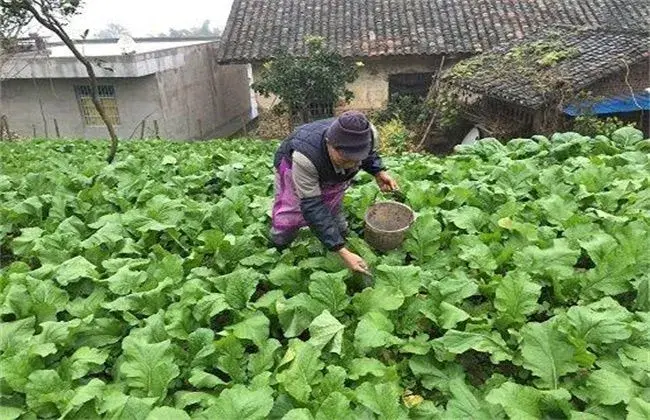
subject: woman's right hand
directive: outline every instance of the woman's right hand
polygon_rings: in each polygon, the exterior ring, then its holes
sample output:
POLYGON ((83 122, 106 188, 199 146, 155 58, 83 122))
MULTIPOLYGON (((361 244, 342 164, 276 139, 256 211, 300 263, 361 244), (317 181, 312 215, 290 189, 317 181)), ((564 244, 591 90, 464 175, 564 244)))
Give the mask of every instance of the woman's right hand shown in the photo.
POLYGON ((358 255, 350 251, 346 248, 342 248, 338 252, 346 266, 352 271, 368 275, 370 275, 369 268, 365 260, 358 255))

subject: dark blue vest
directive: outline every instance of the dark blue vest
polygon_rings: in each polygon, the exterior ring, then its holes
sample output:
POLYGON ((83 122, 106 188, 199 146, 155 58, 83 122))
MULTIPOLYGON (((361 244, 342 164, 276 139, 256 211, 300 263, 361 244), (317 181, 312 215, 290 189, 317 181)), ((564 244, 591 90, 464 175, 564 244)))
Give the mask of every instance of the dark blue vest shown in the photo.
POLYGON ((337 173, 328 155, 325 135, 328 128, 335 119, 326 119, 313 122, 299 127, 288 137, 284 140, 276 152, 274 164, 277 169, 283 159, 291 161, 293 151, 298 151, 304 155, 313 163, 317 170, 319 175, 320 184, 332 184, 344 182, 353 178, 359 171, 359 169, 346 170, 344 173, 337 173))

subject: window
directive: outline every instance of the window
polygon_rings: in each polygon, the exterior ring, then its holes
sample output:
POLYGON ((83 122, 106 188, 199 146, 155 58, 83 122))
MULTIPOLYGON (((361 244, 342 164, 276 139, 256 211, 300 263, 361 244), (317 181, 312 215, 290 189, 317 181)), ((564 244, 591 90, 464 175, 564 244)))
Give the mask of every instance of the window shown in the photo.
MULTIPOLYGON (((80 86, 76 86, 75 89, 82 116, 86 125, 93 126, 104 124, 92 101, 92 90, 91 86, 85 85, 80 86)), ((111 85, 98 85, 97 90, 99 99, 102 104, 108 119, 113 125, 119 125, 120 121, 115 94, 115 87, 111 85)))
POLYGON ((403 74, 395 74, 389 76, 389 97, 396 95, 394 94, 422 97, 426 97, 429 89, 432 83, 433 73, 405 73, 403 74))
POLYGON ((333 104, 329 103, 311 103, 308 108, 309 116, 312 121, 332 117, 334 114, 333 108, 333 104))
POLYGON ((304 111, 294 111, 292 118, 294 123, 297 124, 305 123, 327 118, 334 117, 334 105, 330 103, 325 103, 313 102, 315 103, 310 103, 304 111))

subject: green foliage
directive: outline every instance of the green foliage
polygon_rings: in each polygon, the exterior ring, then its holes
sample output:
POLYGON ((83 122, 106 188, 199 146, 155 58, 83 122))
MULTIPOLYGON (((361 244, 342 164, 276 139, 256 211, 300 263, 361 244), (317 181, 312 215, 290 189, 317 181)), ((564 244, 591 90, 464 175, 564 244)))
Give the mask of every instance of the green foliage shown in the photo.
POLYGON ((614 132, 619 129, 627 126, 634 127, 635 123, 627 123, 616 117, 612 117, 600 118, 594 115, 582 115, 574 118, 572 130, 587 136, 595 137, 597 135, 603 135, 609 137, 611 137, 614 132))
POLYGON ((564 59, 573 57, 579 54, 579 50, 575 48, 566 47, 563 41, 558 36, 554 36, 547 40, 542 40, 529 43, 516 47, 506 54, 506 58, 523 65, 525 61, 533 60, 534 64, 542 68, 551 67, 564 59))
POLYGON ((298 56, 292 55, 285 51, 279 52, 273 60, 265 63, 260 80, 253 85, 253 89, 265 96, 275 95, 281 100, 284 107, 289 110, 291 115, 297 114, 305 120, 307 110, 310 104, 328 104, 335 105, 341 100, 348 102, 353 98, 353 92, 347 89, 347 84, 352 82, 358 77, 358 64, 351 63, 335 52, 329 50, 326 46, 324 38, 314 37, 306 38, 307 49, 307 56, 298 56))
POLYGON ((390 98, 386 108, 375 112, 371 115, 371 119, 378 124, 384 124, 396 120, 400 120, 407 126, 412 128, 422 124, 426 123, 432 111, 426 105, 426 98, 408 94, 403 94, 395 93, 390 98))
POLYGON ((544 97, 548 109, 572 99, 578 94, 573 91, 572 83, 564 79, 564 73, 555 69, 559 64, 580 55, 580 51, 568 45, 563 33, 554 29, 540 31, 545 37, 541 40, 527 40, 497 52, 484 53, 458 62, 442 76, 442 84, 431 101, 430 106, 438 114, 439 126, 443 129, 453 129, 459 122, 459 112, 468 98, 467 93, 479 95, 470 100, 474 107, 479 106, 486 109, 472 110, 472 114, 481 114, 482 111, 490 113, 489 105, 481 104, 480 98, 484 92, 488 96, 494 94, 498 96, 498 90, 501 86, 510 84, 514 79, 523 82, 537 95, 544 97))
POLYGON ((412 142, 412 138, 413 134, 407 128, 401 119, 393 119, 388 122, 376 126, 380 140, 379 149, 383 155, 398 155, 409 151, 413 147, 412 142))
MULTIPOLYGON (((407 202, 419 215, 402 248, 387 254, 374 253, 354 231, 348 242, 371 263, 375 285, 358 290, 357 276, 345 271, 337 257, 325 252, 313 235, 301 235, 286 251, 269 250, 266 235, 273 177, 272 155, 277 142, 227 141, 198 143, 134 142, 122 144, 117 164, 105 166, 102 142, 36 141, 0 144, 0 250, 3 256, 0 271, 0 413, 3 418, 286 419, 408 418, 427 419, 648 418, 650 323, 650 260, 650 156, 640 131, 625 126, 606 137, 589 138, 573 132, 503 143, 487 138, 444 159, 414 154, 387 157, 386 162, 399 179, 407 202)), ((356 226, 378 191, 369 176, 362 176, 344 201, 356 226)))

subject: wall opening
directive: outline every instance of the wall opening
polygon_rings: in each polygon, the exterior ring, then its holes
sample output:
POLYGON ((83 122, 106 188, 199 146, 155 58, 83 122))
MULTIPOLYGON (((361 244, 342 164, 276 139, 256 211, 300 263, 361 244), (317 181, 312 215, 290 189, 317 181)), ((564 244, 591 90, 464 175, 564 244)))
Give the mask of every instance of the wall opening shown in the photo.
POLYGON ((396 95, 405 96, 426 97, 432 82, 434 73, 429 72, 427 73, 408 73, 394 74, 389 76, 389 97, 392 97, 396 95))
MULTIPOLYGON (((82 117, 86 126, 100 126, 104 124, 92 101, 92 89, 90 85, 77 85, 75 90, 82 117)), ((115 92, 115 87, 112 85, 98 85, 97 90, 98 96, 107 116, 108 120, 114 125, 119 125, 120 121, 115 92)))

